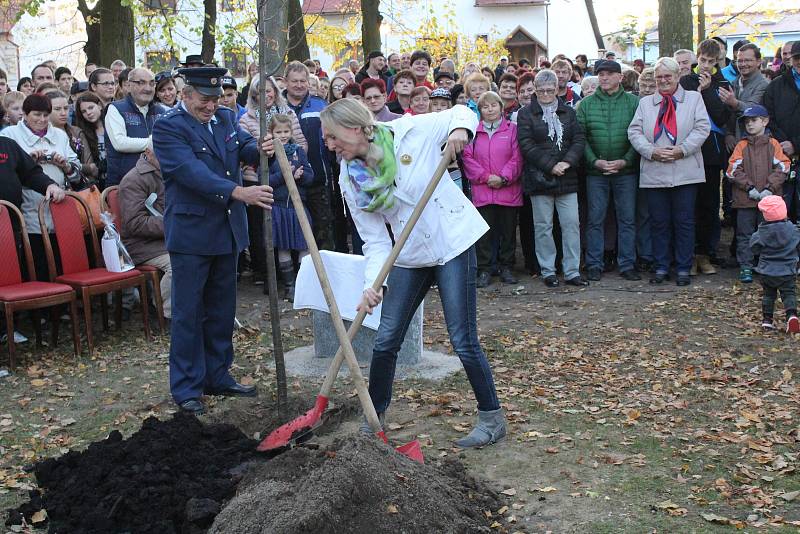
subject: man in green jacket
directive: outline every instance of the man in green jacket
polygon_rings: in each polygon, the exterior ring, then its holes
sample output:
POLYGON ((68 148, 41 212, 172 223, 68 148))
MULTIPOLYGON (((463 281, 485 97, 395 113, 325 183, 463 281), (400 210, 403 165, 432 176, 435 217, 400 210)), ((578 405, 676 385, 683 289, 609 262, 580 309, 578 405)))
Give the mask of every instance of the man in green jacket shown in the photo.
POLYGON ((626 280, 642 280, 634 267, 636 256, 636 214, 638 155, 628 140, 627 129, 635 114, 639 101, 635 95, 625 92, 621 85, 622 75, 620 64, 614 61, 600 61, 594 69, 599 79, 599 89, 593 94, 583 99, 577 109, 577 117, 585 132, 586 138, 585 153, 587 172, 588 220, 586 230, 586 263, 588 280, 599 281, 603 272, 604 224, 612 190, 617 228, 617 257, 620 274, 626 280))

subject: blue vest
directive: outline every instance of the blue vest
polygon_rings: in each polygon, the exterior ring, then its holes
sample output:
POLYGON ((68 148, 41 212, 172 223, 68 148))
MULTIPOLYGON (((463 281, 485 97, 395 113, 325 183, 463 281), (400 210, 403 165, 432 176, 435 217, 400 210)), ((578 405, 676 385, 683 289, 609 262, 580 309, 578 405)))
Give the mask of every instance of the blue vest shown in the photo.
MULTIPOLYGON (((114 106, 124 119, 126 130, 126 136, 134 138, 146 138, 150 136, 156 119, 167 111, 166 107, 158 103, 152 102, 148 108, 147 117, 143 116, 129 94, 125 99, 112 102, 109 106, 114 106)), ((118 185, 122 179, 135 165, 141 153, 128 153, 118 152, 113 146, 109 138, 107 129, 105 135, 105 144, 107 165, 106 186, 118 185)))

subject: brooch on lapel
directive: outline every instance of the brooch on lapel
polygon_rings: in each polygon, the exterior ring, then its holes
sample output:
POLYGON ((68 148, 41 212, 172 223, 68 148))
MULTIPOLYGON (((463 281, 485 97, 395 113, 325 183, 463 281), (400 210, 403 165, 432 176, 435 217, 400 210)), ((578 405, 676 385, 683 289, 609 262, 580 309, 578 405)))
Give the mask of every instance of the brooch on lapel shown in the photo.
POLYGON ((405 165, 409 165, 412 161, 412 159, 411 155, 407 154, 402 154, 400 157, 400 162, 405 165))

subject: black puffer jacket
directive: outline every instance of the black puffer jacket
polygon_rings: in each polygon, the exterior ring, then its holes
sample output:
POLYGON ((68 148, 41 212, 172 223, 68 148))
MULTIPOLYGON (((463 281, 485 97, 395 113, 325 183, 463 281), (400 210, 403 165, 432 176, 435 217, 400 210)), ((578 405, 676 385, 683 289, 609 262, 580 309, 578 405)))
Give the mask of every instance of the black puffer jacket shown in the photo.
POLYGON ((768 110, 770 117, 769 128, 774 138, 780 142, 789 141, 793 144, 795 153, 800 152, 800 93, 794 81, 791 67, 780 76, 774 79, 768 86, 764 95, 764 105, 768 110))
MULTIPOLYGON (((718 91, 720 85, 725 79, 719 71, 712 75, 710 86, 701 92, 709 117, 724 133, 716 132, 712 130, 701 148, 705 167, 711 166, 726 167, 728 163, 728 155, 725 145, 724 138, 726 133, 725 128, 733 116, 733 110, 719 98, 718 91)), ((683 76, 680 80, 680 84, 685 90, 698 91, 700 83, 699 75, 694 73, 683 76)))
POLYGON ((523 185, 525 193, 531 195, 560 195, 578 192, 578 178, 577 169, 584 153, 585 137, 583 130, 577 120, 575 111, 560 100, 556 112, 563 126, 562 144, 560 150, 555 141, 549 138, 547 124, 542 120, 543 112, 535 97, 530 104, 519 110, 517 120, 519 146, 524 158, 523 177, 523 185), (571 164, 563 176, 550 175, 552 168, 562 160, 571 164))

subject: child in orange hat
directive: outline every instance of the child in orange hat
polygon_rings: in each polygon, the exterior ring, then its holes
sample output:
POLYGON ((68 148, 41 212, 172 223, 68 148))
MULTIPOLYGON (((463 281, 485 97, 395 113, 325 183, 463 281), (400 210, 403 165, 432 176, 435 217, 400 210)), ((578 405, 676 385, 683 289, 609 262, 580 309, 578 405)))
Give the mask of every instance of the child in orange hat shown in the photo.
POLYGON ((762 307, 763 316, 762 327, 766 330, 774 330, 773 316, 775 303, 779 291, 787 319, 786 329, 788 333, 800 333, 800 321, 797 315, 796 286, 796 277, 800 252, 800 229, 787 219, 787 206, 779 195, 769 195, 759 201, 758 206, 764 220, 752 235, 750 241, 750 246, 754 254, 760 256, 756 270, 761 276, 761 283, 763 288, 762 307))

